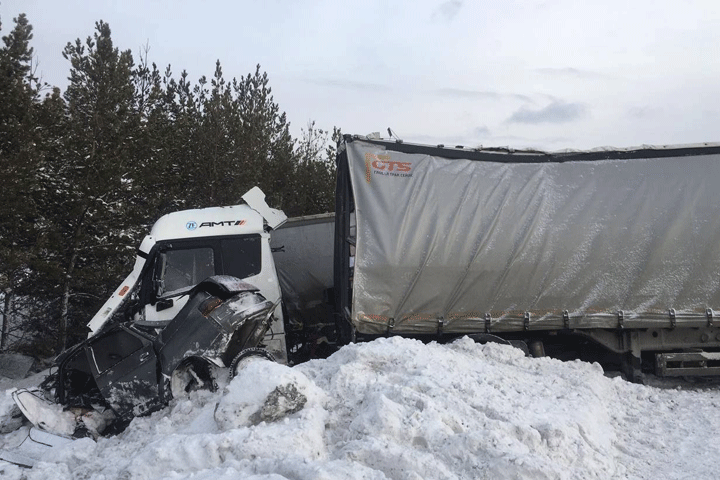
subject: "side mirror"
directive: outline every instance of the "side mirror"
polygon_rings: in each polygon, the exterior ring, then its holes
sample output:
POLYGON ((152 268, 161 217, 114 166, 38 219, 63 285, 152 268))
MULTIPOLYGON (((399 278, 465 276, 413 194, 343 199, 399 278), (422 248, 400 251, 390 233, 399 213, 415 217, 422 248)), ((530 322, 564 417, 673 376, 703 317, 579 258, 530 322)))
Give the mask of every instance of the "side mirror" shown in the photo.
POLYGON ((156 297, 160 297, 164 292, 164 281, 161 279, 156 279, 153 281, 154 285, 155 295, 156 297))
POLYGON ((161 250, 158 256, 154 267, 153 280, 153 285, 155 296, 156 298, 161 296, 165 291, 164 276, 166 267, 167 259, 166 255, 164 250, 161 250))
POLYGON ((172 299, 161 299, 157 301, 156 306, 156 311, 158 312, 169 309, 169 308, 173 307, 174 303, 172 299))

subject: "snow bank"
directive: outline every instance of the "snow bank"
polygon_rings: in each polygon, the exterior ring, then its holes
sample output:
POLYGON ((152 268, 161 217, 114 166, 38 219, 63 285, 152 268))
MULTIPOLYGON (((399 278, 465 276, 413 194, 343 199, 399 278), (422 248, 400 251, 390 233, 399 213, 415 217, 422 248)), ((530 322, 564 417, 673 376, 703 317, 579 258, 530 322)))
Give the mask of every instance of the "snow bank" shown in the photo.
MULTIPOLYGON (((662 390, 605 377, 599 365, 524 357, 519 350, 504 345, 479 345, 466 338, 449 345, 428 344, 397 337, 343 348, 327 360, 317 360, 291 368, 265 361, 251 362, 222 392, 196 392, 149 417, 135 419, 123 434, 95 442, 85 438, 55 451, 31 471, 0 463, 0 476, 17 479, 102 478, 151 479, 161 478, 201 480, 246 478, 256 480, 303 479, 472 479, 716 478, 714 465, 720 443, 720 420, 716 414, 720 399, 717 389, 701 391, 662 390), (270 406, 273 414, 261 417, 259 413, 270 406)), ((0 435, 0 446, 11 446, 19 434, 0 435)))
POLYGON ((450 345, 426 345, 408 340, 392 339, 342 350, 329 362, 314 362, 302 368, 334 401, 328 407, 334 413, 328 426, 328 444, 333 446, 335 457, 364 464, 392 478, 427 478, 430 471, 433 478, 603 478, 619 469, 611 454, 613 436, 604 400, 614 393, 599 367, 581 363, 567 364, 558 370, 557 362, 547 359, 536 360, 526 359, 520 350, 498 345, 479 346, 467 338, 450 345), (548 369, 555 373, 548 378, 548 369))

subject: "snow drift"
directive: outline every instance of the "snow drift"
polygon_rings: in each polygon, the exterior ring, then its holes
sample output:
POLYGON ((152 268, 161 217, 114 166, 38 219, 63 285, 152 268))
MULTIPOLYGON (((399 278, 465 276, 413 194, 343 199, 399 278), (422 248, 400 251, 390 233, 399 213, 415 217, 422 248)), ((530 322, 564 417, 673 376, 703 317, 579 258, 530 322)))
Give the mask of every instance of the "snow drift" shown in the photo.
MULTIPOLYGON (((190 397, 173 400, 169 407, 148 417, 136 418, 121 435, 97 440, 82 439, 58 449, 31 470, 0 463, 0 475, 8 479, 109 478, 146 479, 166 478, 200 480, 246 478, 257 480, 302 479, 426 479, 495 478, 499 479, 716 478, 720 420, 716 414, 720 399, 717 389, 673 390, 630 384, 619 378, 607 378, 599 365, 524 357, 521 351, 505 345, 478 345, 466 337, 448 345, 428 344, 401 338, 391 338, 345 347, 326 360, 314 360, 292 368, 265 361, 250 362, 238 377, 218 392, 194 392, 190 397)), ((0 436, 0 447, 10 448, 23 440, 22 430, 0 436)))

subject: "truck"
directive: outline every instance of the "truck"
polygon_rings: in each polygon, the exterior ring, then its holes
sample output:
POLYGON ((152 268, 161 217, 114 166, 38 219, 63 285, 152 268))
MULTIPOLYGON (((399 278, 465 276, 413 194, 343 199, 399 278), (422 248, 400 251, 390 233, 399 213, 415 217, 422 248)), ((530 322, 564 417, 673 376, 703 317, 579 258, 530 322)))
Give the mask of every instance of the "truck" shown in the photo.
POLYGON ((218 379, 236 376, 247 357, 293 364, 328 355, 345 344, 396 335, 445 343, 466 335, 478 342, 501 342, 522 348, 528 355, 597 360, 621 369, 630 380, 641 381, 649 371, 660 376, 720 375, 720 327, 716 318, 720 303, 720 201, 714 190, 720 177, 720 143, 559 152, 415 144, 372 136, 345 135, 337 151, 336 212, 292 219, 265 204, 263 193, 256 187, 242 197, 246 204, 171 213, 160 218, 140 245, 134 269, 88 325, 90 338, 57 358, 55 372, 44 389, 15 391, 15 402, 34 426, 47 430, 58 404, 74 412, 61 436, 118 431, 134 417, 160 409, 172 399, 195 388, 217 388, 218 379))

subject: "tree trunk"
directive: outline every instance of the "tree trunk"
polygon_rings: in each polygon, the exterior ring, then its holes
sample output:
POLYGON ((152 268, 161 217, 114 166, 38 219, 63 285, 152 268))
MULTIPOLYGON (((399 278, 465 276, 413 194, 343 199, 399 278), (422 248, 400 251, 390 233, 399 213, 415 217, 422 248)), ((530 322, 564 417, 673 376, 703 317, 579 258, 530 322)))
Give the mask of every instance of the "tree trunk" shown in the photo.
POLYGON ((60 339, 61 352, 66 350, 67 346, 69 323, 69 303, 72 277, 77 259, 77 249, 74 248, 65 277, 65 281, 63 286, 61 310, 60 321, 60 339))
POLYGON ((0 332, 0 352, 5 352, 7 347, 8 339, 8 320, 10 312, 12 301, 12 294, 10 290, 6 290, 8 291, 3 292, 3 301, 2 322, 2 326, 0 332))
POLYGON ((65 273, 64 282, 62 292, 61 309, 59 323, 59 344, 61 348, 60 352, 66 350, 68 337, 69 323, 69 302, 71 294, 71 283, 78 257, 79 245, 84 223, 89 207, 87 205, 83 210, 77 222, 73 236, 71 248, 71 253, 67 269, 65 273))

